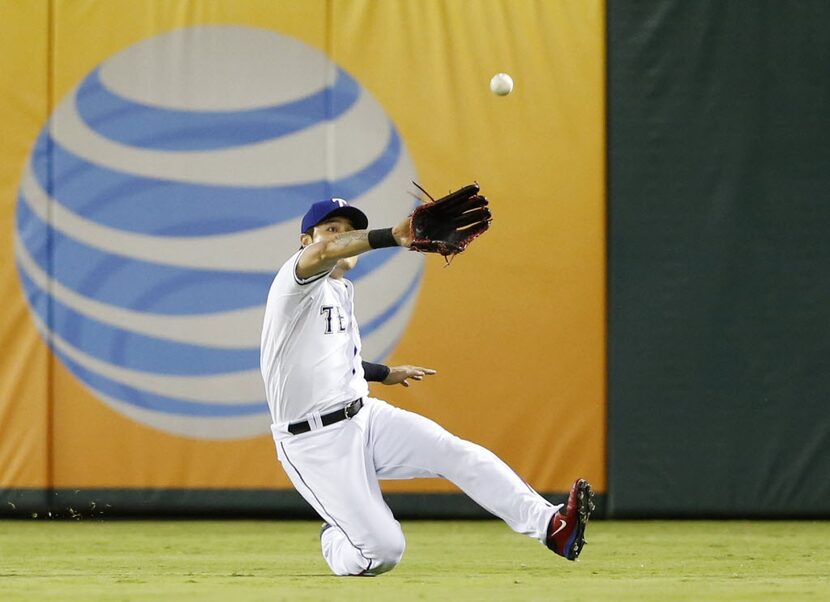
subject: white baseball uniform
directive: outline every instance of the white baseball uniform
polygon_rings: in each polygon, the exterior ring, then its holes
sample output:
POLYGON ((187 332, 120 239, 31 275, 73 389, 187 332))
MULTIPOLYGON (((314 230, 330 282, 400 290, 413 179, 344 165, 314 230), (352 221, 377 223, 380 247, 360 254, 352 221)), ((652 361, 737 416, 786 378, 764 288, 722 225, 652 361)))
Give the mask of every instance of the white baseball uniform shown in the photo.
POLYGON ((262 335, 261 364, 278 458, 296 489, 330 526, 321 536, 322 554, 335 575, 376 575, 392 569, 402 559, 405 543, 401 528, 383 499, 378 480, 441 476, 451 481, 485 509, 504 520, 514 530, 544 542, 548 525, 559 505, 548 503, 493 453, 480 446, 454 436, 429 419, 369 397, 362 367, 360 335, 353 309, 354 288, 348 280, 331 278, 327 272, 304 280, 296 276, 296 266, 302 250, 294 254, 279 270, 269 292, 262 335), (361 397, 365 405, 354 417, 323 427, 320 416, 336 410, 361 397), (292 436, 288 424, 307 420, 312 430, 292 436))

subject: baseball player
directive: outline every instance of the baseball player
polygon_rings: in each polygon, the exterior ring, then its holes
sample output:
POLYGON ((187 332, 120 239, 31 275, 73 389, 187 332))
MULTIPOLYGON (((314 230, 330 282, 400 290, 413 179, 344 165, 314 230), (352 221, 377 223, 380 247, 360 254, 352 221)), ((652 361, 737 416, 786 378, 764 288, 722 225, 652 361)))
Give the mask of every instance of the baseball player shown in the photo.
POLYGON ((382 498, 379 480, 438 476, 450 480, 485 509, 504 520, 515 531, 537 539, 559 555, 574 561, 582 549, 586 524, 593 506, 590 484, 577 479, 565 504, 554 505, 545 500, 493 453, 480 446, 454 436, 429 419, 370 397, 367 381, 406 385, 436 372, 416 365, 389 367, 362 361, 360 334, 354 311, 354 287, 344 276, 355 266, 359 255, 378 248, 395 246, 410 247, 413 237, 410 217, 392 228, 369 230, 366 214, 339 198, 314 203, 302 219, 301 248, 280 267, 268 294, 261 343, 261 368, 266 388, 278 458, 295 488, 325 521, 320 535, 323 557, 336 575, 377 575, 393 569, 403 557, 405 542, 401 527, 382 498))

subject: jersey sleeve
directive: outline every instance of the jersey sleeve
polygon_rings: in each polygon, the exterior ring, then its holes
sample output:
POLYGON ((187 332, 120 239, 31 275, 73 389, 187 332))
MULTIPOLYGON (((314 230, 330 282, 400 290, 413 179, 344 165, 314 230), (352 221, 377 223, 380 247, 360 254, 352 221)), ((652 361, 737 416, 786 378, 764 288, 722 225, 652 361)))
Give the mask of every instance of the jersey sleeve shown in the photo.
POLYGON ((334 266, 330 269, 311 276, 307 278, 300 278, 297 274, 297 265, 301 256, 305 251, 307 247, 306 247, 299 250, 291 259, 288 263, 290 266, 292 278, 295 284, 301 287, 306 287, 329 276, 334 269, 334 266))

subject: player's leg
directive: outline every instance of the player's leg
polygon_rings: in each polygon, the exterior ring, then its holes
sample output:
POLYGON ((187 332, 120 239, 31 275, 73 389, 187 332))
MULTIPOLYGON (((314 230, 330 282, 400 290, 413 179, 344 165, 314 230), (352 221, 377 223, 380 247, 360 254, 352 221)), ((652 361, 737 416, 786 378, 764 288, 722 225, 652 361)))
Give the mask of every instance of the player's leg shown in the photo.
POLYGON ((443 477, 454 483, 483 508, 504 520, 513 530, 545 542, 552 517, 561 506, 551 504, 535 491, 495 454, 483 447, 453 435, 434 422, 420 415, 397 408, 379 400, 371 400, 374 418, 371 441, 378 477, 382 479, 402 479, 420 477, 443 477))
POLYGON ((284 438, 277 442, 278 456, 286 473, 298 491, 331 527, 320 534, 324 558, 336 575, 375 575, 393 569, 403 556, 405 542, 400 526, 383 500, 372 461, 364 443, 365 421, 369 416, 365 409, 354 419, 296 436, 284 438))

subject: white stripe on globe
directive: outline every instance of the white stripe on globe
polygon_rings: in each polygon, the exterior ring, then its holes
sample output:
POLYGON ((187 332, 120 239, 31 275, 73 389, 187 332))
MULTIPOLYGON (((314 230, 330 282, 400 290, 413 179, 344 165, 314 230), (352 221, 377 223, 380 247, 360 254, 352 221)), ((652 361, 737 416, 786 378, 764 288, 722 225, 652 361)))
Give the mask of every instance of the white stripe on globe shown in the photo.
POLYGON ((216 150, 196 151, 168 151, 133 147, 108 139, 91 129, 81 118, 76 109, 73 95, 57 107, 51 121, 54 140, 82 158, 102 166, 146 177, 205 184, 258 186, 299 184, 329 178, 335 173, 341 177, 358 172, 378 156, 387 143, 391 124, 380 105, 363 90, 358 102, 337 121, 338 137, 332 142, 328 124, 324 123, 265 142, 216 150), (335 143, 336 165, 330 165, 324 149, 331 142, 335 143), (359 148, 340 138, 342 136, 360 140, 359 148))
POLYGON ((98 397, 111 408, 134 421, 144 424, 154 426, 166 432, 191 438, 202 439, 231 440, 246 438, 263 434, 262 415, 224 416, 220 418, 212 418, 208 419, 174 414, 165 414, 162 419, 157 412, 124 402, 98 392, 98 397), (157 426, 163 423, 163 427, 157 426))
POLYGON ((121 96, 144 103, 163 107, 198 111, 219 110, 238 111, 291 102, 324 89, 325 81, 318 76, 333 67, 323 53, 264 28, 225 26, 197 26, 176 30, 140 41, 108 59, 101 69, 101 78, 108 87, 121 96), (200 53, 181 53, 182 46, 197 45, 200 53), (283 59, 276 61, 262 61, 262 56, 283 59), (170 85, 181 78, 186 78, 182 85, 170 85), (222 94, 216 95, 216 89, 222 90, 222 94))

